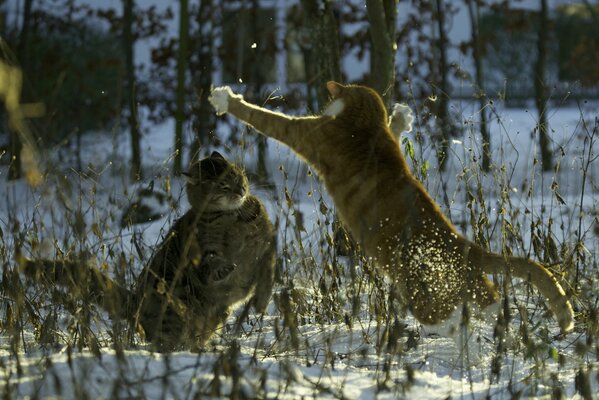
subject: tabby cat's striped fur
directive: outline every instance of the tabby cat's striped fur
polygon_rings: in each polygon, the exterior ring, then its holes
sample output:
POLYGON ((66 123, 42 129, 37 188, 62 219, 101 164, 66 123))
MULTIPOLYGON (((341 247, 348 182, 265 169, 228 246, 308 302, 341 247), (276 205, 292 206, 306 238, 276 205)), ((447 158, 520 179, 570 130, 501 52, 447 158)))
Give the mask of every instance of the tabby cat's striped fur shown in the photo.
POLYGON ((153 257, 138 278, 135 287, 131 290, 122 287, 95 268, 83 262, 59 260, 21 260, 21 267, 27 275, 67 287, 70 291, 91 293, 94 300, 106 309, 113 318, 122 318, 142 327, 146 337, 158 350, 189 349, 200 349, 225 320, 234 305, 249 300, 258 312, 263 312, 271 296, 274 279, 274 229, 261 202, 249 192, 248 181, 243 171, 215 152, 211 156, 191 165, 186 188, 191 208, 174 223, 153 257))

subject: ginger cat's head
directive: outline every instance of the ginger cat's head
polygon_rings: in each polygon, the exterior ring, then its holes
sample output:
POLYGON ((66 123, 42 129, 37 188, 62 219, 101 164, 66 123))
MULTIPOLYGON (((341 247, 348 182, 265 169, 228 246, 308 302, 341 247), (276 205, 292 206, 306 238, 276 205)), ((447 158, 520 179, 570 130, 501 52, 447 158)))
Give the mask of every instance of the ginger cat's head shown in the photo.
POLYGON ((330 80, 327 84, 327 88, 332 98, 324 113, 335 117, 347 122, 356 129, 386 127, 388 118, 386 110, 382 99, 376 91, 368 87, 356 85, 344 85, 330 80))
POLYGON ((210 156, 199 161, 196 161, 191 164, 189 170, 185 175, 187 178, 186 190, 189 202, 193 208, 201 208, 201 211, 228 211, 240 208, 243 204, 249 192, 249 184, 246 176, 242 170, 237 166, 227 161, 222 155, 217 152, 213 152, 210 156))

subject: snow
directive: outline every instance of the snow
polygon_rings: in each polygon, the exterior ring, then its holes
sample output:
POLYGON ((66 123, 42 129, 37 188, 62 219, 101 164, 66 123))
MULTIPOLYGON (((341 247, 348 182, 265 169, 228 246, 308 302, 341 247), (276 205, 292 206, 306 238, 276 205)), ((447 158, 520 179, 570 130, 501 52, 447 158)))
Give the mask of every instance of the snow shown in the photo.
MULTIPOLYGON (((370 276, 365 263, 334 256, 326 243, 334 207, 313 173, 286 148, 270 140, 266 159, 274 189, 254 181, 253 189, 265 203, 273 221, 278 221, 282 279, 263 319, 253 315, 243 322, 240 334, 234 331, 235 317, 217 335, 205 353, 178 352, 167 354, 151 353, 141 341, 123 351, 111 348, 111 323, 100 311, 94 321, 94 333, 101 348, 78 348, 67 328, 74 318, 62 307, 49 308, 61 314, 57 343, 43 344, 36 342, 37 330, 27 322, 16 352, 13 348, 14 337, 0 324, 0 391, 13 397, 108 398, 218 398, 236 394, 251 398, 336 398, 367 399, 510 398, 519 396, 549 398, 561 393, 568 398, 582 398, 575 389, 576 376, 587 370, 591 393, 599 392, 596 374, 599 367, 593 346, 586 348, 586 333, 580 328, 561 338, 556 323, 518 282, 508 301, 513 313, 503 340, 504 352, 497 352, 492 314, 487 312, 486 320, 473 319, 467 329, 449 334, 422 327, 409 315, 396 321, 395 307, 385 289, 388 281, 370 276), (540 326, 529 330, 529 342, 523 343, 520 332, 522 321, 514 302, 540 326), (345 305, 358 298, 356 315, 351 318, 342 317, 353 311, 345 305), (389 343, 389 337, 399 332, 399 341, 389 343), (295 317, 295 329, 283 322, 295 317), (330 271, 342 271, 335 279, 330 271), (344 279, 341 286, 335 286, 337 279, 344 279)), ((131 263, 131 275, 138 271, 170 224, 188 208, 180 180, 171 176, 172 125, 155 126, 143 139, 144 183, 132 184, 127 177, 128 144, 125 136, 96 134, 83 137, 83 172, 77 173, 70 168, 67 156, 48 153, 50 174, 45 185, 33 190, 22 181, 6 182, 6 165, 0 164, 0 219, 2 260, 11 266, 17 231, 31 254, 49 256, 77 245, 97 251, 96 257, 110 262, 109 252, 123 252, 131 263), (124 210, 150 181, 171 199, 164 218, 129 229, 118 226, 124 210), (81 217, 85 236, 73 228, 81 217)), ((542 229, 553 219, 552 237, 559 243, 572 243, 581 233, 589 269, 596 262, 599 242, 592 230, 596 225, 599 164, 589 164, 584 193, 582 173, 591 138, 583 128, 582 116, 590 120, 597 114, 597 105, 586 105, 582 111, 575 107, 558 107, 549 113, 554 146, 564 148, 558 173, 541 173, 534 159, 539 150, 531 135, 536 119, 534 111, 492 108, 490 125, 494 164, 502 165, 477 181, 476 167, 468 160, 481 152, 476 126, 480 113, 472 103, 454 103, 452 109, 466 127, 464 136, 451 143, 452 161, 444 173, 437 171, 430 139, 416 114, 412 132, 403 137, 414 141, 416 158, 429 161, 427 188, 462 231, 473 237, 466 192, 483 188, 486 205, 472 204, 476 210, 485 210, 492 231, 507 218, 524 240, 507 242, 516 254, 526 254, 531 246, 532 223, 540 219, 542 229), (564 204, 559 203, 550 187, 557 181, 564 204), (506 190, 509 195, 511 212, 501 211, 506 190), (421 147, 415 140, 419 133, 425 138, 421 147)), ((241 148, 233 147, 227 157, 241 163, 251 172, 257 158, 252 136, 243 136, 241 148)), ((505 243, 500 232, 490 233, 492 247, 499 250, 505 243)), ((213 100, 223 113, 229 93, 224 91, 213 100)), ((2 294, 2 322, 7 319, 8 294, 2 294)), ((599 148, 596 141, 592 146, 595 156, 599 148)))

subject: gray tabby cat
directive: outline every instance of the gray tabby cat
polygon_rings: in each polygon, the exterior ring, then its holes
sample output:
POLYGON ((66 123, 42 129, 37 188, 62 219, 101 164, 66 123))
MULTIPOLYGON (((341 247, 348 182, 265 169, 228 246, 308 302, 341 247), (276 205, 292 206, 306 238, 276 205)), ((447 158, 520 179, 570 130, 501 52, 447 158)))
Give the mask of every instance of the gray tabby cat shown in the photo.
POLYGON ((192 208, 175 223, 154 257, 139 279, 136 303, 140 304, 136 318, 142 326, 148 339, 167 348, 175 346, 179 343, 204 343, 227 317, 233 306, 250 298, 253 306, 259 311, 264 310, 270 298, 274 280, 274 229, 262 204, 256 197, 250 194, 247 178, 241 169, 225 160, 220 154, 214 152, 210 157, 192 165, 188 174, 187 195, 192 208))
POLYGON ((275 242, 274 229, 261 202, 250 193, 247 178, 241 169, 223 158, 219 153, 213 152, 211 156, 192 164, 187 175, 186 191, 191 207, 171 228, 156 253, 137 279, 135 287, 131 290, 121 286, 95 268, 79 261, 47 260, 31 260, 20 257, 21 267, 25 274, 38 280, 64 286, 75 294, 83 292, 90 294, 94 301, 108 311, 112 318, 125 319, 142 328, 146 338, 157 350, 164 351, 179 349, 200 349, 226 319, 236 305, 246 302, 260 312, 264 311, 270 298, 274 281, 275 242))

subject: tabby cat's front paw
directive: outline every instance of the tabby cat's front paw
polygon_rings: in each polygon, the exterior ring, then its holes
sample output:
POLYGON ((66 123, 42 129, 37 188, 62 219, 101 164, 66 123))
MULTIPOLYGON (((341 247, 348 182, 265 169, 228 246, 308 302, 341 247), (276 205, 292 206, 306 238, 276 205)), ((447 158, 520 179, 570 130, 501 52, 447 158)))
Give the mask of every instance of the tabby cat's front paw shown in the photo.
POLYGON ((212 281, 216 281, 215 282, 224 280, 226 278, 237 268, 237 264, 225 264, 227 265, 222 265, 217 268, 214 269, 211 273, 211 277, 212 281))
POLYGON ((210 95, 208 99, 209 101, 216 111, 216 115, 221 115, 228 112, 230 98, 242 98, 242 96, 234 93, 229 86, 223 86, 221 87, 213 88, 210 95))
POLYGON ((202 283, 209 284, 224 280, 231 275, 231 274, 237 267, 236 263, 232 263, 225 258, 210 252, 205 254, 199 267, 198 275, 202 283))

